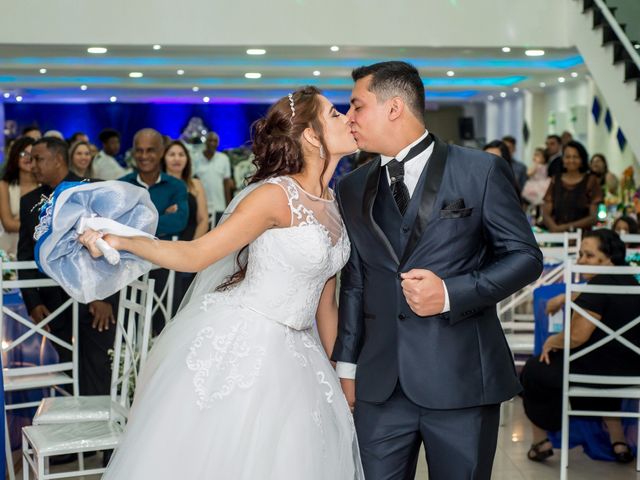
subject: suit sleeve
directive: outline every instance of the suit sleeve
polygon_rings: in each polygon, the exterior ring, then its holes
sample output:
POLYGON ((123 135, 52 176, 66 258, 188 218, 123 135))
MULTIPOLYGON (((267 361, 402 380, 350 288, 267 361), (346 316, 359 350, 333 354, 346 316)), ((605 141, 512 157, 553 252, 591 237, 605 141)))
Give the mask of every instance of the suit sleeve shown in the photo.
POLYGON ((511 182, 507 163, 496 157, 488 174, 482 205, 482 217, 484 240, 488 245, 491 260, 477 270, 445 280, 450 300, 450 320, 452 324, 470 317, 487 308, 493 308, 500 301, 539 278, 542 271, 542 256, 519 202, 511 182))
MULTIPOLYGON (((352 241, 350 258, 341 273, 340 284, 338 334, 332 357, 333 361, 356 364, 359 356, 364 336, 363 309, 363 272, 361 260, 354 243, 352 241)), ((344 218, 344 210, 341 204, 338 185, 336 190, 341 212, 344 218)))
POLYGON ((156 236, 160 237, 172 235, 179 235, 186 227, 189 213, 187 189, 183 184, 178 184, 169 202, 170 205, 174 204, 178 207, 176 212, 168 214, 160 212, 156 236))
MULTIPOLYGON (((32 212, 34 205, 31 201, 31 195, 21 197, 20 206, 20 226, 17 253, 17 259, 20 261, 34 261, 35 242, 33 238, 36 220, 37 212, 32 212)), ((23 288, 21 291, 24 302, 29 313, 36 306, 44 303, 37 288, 23 288)), ((19 279, 36 279, 45 277, 37 270, 21 270, 19 273, 19 279)))

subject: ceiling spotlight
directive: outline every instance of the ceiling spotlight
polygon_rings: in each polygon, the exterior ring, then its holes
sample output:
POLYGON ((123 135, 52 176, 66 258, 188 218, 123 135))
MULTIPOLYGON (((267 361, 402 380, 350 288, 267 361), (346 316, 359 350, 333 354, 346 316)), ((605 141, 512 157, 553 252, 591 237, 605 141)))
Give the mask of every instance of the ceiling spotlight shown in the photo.
POLYGON ((176 71, 177 75, 184 75, 185 71, 181 69, 179 69, 176 71))
POLYGON ((246 52, 249 55, 262 55, 266 54, 266 50, 264 49, 258 49, 254 48, 252 49, 247 49, 246 52))
POLYGON ((513 87, 513 92, 516 93, 517 93, 521 90, 517 87, 515 87, 514 89, 513 87))
POLYGON ((16 96, 15 98, 17 102, 22 102, 23 98, 22 96, 16 96))
POLYGON ((507 97, 507 93, 505 92, 501 92, 500 95, 501 98, 505 98, 507 97))
POLYGON ((511 52, 511 48, 509 47, 503 47, 502 50, 502 52, 507 53, 511 52))
POLYGON ((640 51, 640 43, 637 43, 634 45, 635 49, 639 49, 640 51))
POLYGON ((104 54, 108 52, 107 48, 101 47, 89 47, 87 50, 88 53, 93 54, 104 54))
POLYGON ((542 88, 545 88, 546 87, 546 83, 544 82, 540 82, 539 86, 542 88))
POLYGON ((198 86, 194 86, 193 88, 192 86, 192 91, 194 92, 198 92, 200 90, 198 86))
POLYGON ((571 72, 571 77, 573 78, 577 78, 579 74, 576 72, 571 72))
POLYGON ((545 51, 543 50, 532 49, 530 50, 526 50, 525 53, 526 56, 536 57, 539 56, 543 56, 545 55, 545 51))
POLYGON ((6 99, 10 98, 10 94, 9 92, 5 92, 3 95, 4 98, 6 99))
POLYGON ((82 91, 86 91, 88 87, 86 86, 88 85, 81 85, 80 88, 82 91))
POLYGON ((109 101, 113 103, 117 101, 117 97, 115 96, 111 96, 109 99, 109 101))
POLYGON ((245 78, 250 79, 258 79, 262 77, 261 73, 253 72, 248 72, 250 73, 245 73, 245 78))
POLYGON ((488 98, 489 101, 493 101, 494 100, 494 96, 493 95, 489 95, 488 98))
POLYGON ((143 77, 143 73, 141 72, 130 72, 129 75, 130 78, 141 78, 143 77))
POLYGON ((45 74, 47 73, 47 69, 46 68, 42 68, 39 70, 40 74, 45 74))
POLYGON ((446 75, 449 77, 451 77, 455 76, 455 72, 451 70, 450 70, 446 72, 446 75))
POLYGON ((206 97, 203 97, 203 102, 205 103, 209 103, 210 99, 208 96, 204 96, 206 97))
POLYGON ((316 77, 321 75, 321 72, 319 70, 315 70, 314 72, 313 70, 313 76, 317 76, 316 77))
POLYGON ((330 49, 332 52, 338 52, 340 49, 340 47, 335 45, 333 46, 331 46, 330 49))
POLYGON ((163 47, 160 46, 162 45, 156 44, 154 45, 153 46, 153 50, 159 50, 163 47))
POLYGON ((566 80, 565 77, 558 77, 558 82, 561 83, 565 83, 566 80))

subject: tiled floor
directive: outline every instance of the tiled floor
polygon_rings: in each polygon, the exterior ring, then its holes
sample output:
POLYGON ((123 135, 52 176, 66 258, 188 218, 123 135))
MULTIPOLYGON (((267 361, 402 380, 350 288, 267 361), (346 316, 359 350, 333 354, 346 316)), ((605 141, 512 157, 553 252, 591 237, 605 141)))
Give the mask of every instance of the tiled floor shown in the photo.
MULTIPOLYGON (((543 464, 534 463, 526 459, 526 453, 531 442, 530 432, 527 426, 521 403, 518 398, 504 405, 505 425, 500 428, 500 432, 492 479, 497 480, 554 480, 559 479, 560 457, 559 451, 543 464)), ((579 447, 570 452, 569 480, 640 480, 640 473, 635 471, 635 463, 626 465, 590 460, 579 447)), ((428 479, 424 457, 422 453, 416 480, 424 480, 428 479)), ((86 468, 98 466, 101 460, 101 456, 91 458, 86 461, 86 468)), ((62 467, 53 467, 51 471, 61 471, 62 467)), ((17 464, 17 477, 22 478, 17 464)), ((186 480, 207 480, 205 479, 182 479, 186 480)), ((215 479, 219 480, 235 480, 233 479, 215 479)), ((87 478, 97 479, 97 476, 87 478)), ((63 468, 68 469, 68 465, 63 468)))

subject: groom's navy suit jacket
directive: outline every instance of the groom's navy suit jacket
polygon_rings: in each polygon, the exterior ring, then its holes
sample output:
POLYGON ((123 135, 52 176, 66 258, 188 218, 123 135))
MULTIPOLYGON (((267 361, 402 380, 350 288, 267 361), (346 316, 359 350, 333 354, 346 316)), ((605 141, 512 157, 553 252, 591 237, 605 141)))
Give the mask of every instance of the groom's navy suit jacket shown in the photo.
POLYGON ((356 399, 370 402, 383 402, 389 398, 399 382, 406 396, 420 406, 436 409, 451 409, 499 403, 517 394, 520 389, 511 354, 496 313, 496 303, 537 279, 542 271, 542 256, 521 207, 507 161, 484 152, 448 145, 436 138, 433 152, 420 178, 404 217, 398 213, 379 157, 348 175, 337 185, 337 197, 352 245, 351 256, 341 275, 339 332, 332 358, 336 361, 357 363, 356 399), (402 292, 399 274, 414 269, 429 269, 445 281, 450 301, 450 312, 421 318, 410 309, 402 292))

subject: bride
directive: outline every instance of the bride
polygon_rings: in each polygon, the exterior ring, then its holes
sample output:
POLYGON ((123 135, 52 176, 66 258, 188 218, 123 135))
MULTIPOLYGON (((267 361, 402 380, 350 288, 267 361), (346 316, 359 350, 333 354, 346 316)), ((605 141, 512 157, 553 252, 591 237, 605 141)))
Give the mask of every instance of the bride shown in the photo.
MULTIPOLYGON (((104 240, 117 250, 126 250, 163 267, 184 272, 201 271, 182 309, 156 340, 140 378, 125 434, 107 469, 103 479, 204 479, 351 480, 363 478, 353 420, 329 359, 337 333, 336 274, 348 260, 350 244, 333 195, 327 185, 340 158, 357 150, 347 120, 315 87, 305 87, 279 100, 255 126, 253 148, 257 170, 240 202, 235 204, 221 225, 199 239, 189 242, 171 242, 104 235, 104 240), (321 342, 317 342, 314 328, 316 324, 321 342)), ((79 238, 95 258, 100 255, 94 243, 102 234, 89 230, 79 238)))

